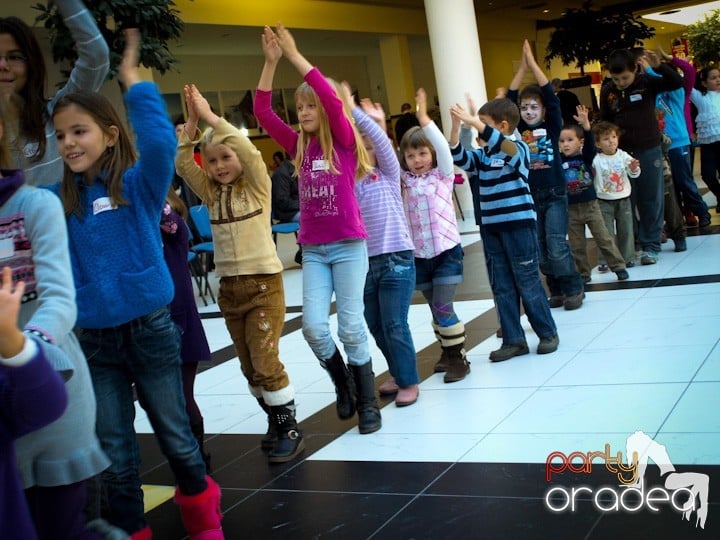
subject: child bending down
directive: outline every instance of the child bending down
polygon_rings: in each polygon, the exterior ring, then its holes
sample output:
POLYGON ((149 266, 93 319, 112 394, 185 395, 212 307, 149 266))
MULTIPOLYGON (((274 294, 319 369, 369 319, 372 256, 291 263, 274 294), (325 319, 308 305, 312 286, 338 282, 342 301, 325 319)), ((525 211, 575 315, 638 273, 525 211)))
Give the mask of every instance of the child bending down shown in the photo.
POLYGON ((134 427, 135 410, 133 386, 177 481, 175 500, 190 538, 222 539, 219 486, 206 474, 206 466, 190 428, 183 398, 180 365, 180 336, 167 307, 174 295, 173 283, 163 256, 159 221, 173 176, 176 138, 156 85, 141 81, 137 67, 140 43, 138 30, 125 30, 126 47, 118 73, 127 89, 125 100, 140 157, 136 159, 132 142, 111 102, 99 94, 87 92, 68 93, 58 100, 53 117, 59 148, 65 164, 63 181, 50 188, 61 197, 66 216, 78 310, 76 333, 87 358, 98 405, 96 431, 111 464, 101 477, 108 500, 108 520, 136 539, 147 540, 153 535, 146 521, 139 472, 139 450, 134 427))
POLYGON ((371 169, 360 135, 354 127, 341 97, 333 86, 298 50, 293 37, 281 23, 274 31, 266 26, 262 38, 265 61, 256 93, 254 110, 260 124, 294 159, 299 181, 300 215, 299 241, 303 249, 303 335, 321 364, 328 372, 335 386, 337 415, 342 419, 351 418, 357 409, 359 433, 370 433, 381 429, 381 417, 374 393, 374 376, 363 315, 363 289, 368 269, 367 236, 354 190, 356 179, 361 178, 371 169), (300 128, 299 134, 275 114, 271 107, 272 83, 277 64, 284 54, 306 81, 294 92, 300 128), (330 333, 329 318, 333 292, 335 293, 338 322, 338 334, 348 358, 349 371, 330 333))
POLYGON ((629 278, 625 262, 605 224, 595 192, 592 166, 596 151, 586 106, 578 105, 575 118, 579 123, 564 126, 560 134, 559 146, 562 157, 562 165, 567 184, 568 198, 569 231, 568 236, 576 266, 586 284, 591 281, 591 268, 588 260, 585 227, 589 228, 602 255, 621 281, 629 278))
POLYGON ((557 350, 559 340, 547 297, 539 273, 539 248, 536 229, 536 213, 527 180, 529 169, 529 148, 525 143, 514 138, 513 133, 519 121, 519 110, 513 102, 505 98, 496 98, 481 107, 476 117, 457 104, 451 108, 453 123, 450 144, 455 163, 468 172, 478 174, 481 215, 481 231, 489 278, 501 326, 503 343, 500 348, 490 353, 490 362, 497 362, 530 353, 520 319, 520 300, 531 325, 539 339, 537 354, 548 354, 557 350), (478 130, 481 148, 468 151, 459 144, 460 121, 478 130))
POLYGON ((33 540, 37 537, 24 496, 15 460, 14 439, 45 426, 60 417, 67 405, 67 395, 62 378, 48 362, 39 346, 18 328, 18 316, 24 291, 24 282, 20 281, 14 287, 9 266, 2 269, 2 281, 0 289, 0 477, 4 480, 0 485, 0 537, 6 540, 33 540))
MULTIPOLYGON (((607 230, 613 234, 619 250, 627 265, 632 267, 635 256, 635 242, 633 230, 633 210, 630 196, 632 189, 629 178, 639 178, 640 172, 640 162, 618 147, 619 141, 619 128, 610 122, 600 121, 593 126, 592 132, 598 151, 592 163, 594 174, 594 186, 607 230)), ((600 255, 600 271, 607 271, 607 264, 600 255)))
POLYGON ((295 416, 294 389, 279 357, 279 342, 284 325, 285 299, 282 276, 282 264, 277 255, 271 232, 271 181, 261 154, 248 138, 228 122, 215 114, 195 86, 185 86, 188 120, 180 139, 176 162, 178 172, 207 205, 210 213, 215 253, 214 257, 216 272, 220 279, 219 305, 240 360, 241 369, 247 380, 251 392, 268 416, 268 431, 262 442, 271 463, 290 461, 304 449, 304 443, 295 416), (200 168, 193 159, 193 149, 199 139, 204 168, 200 168), (210 127, 201 138, 197 130, 198 120, 204 120, 210 127))
POLYGON ((441 344, 442 355, 434 367, 434 372, 445 372, 444 382, 449 383, 461 380, 471 371, 465 352, 465 328, 455 312, 453 306, 456 288, 463 278, 463 255, 452 196, 454 177, 453 161, 446 140, 439 129, 428 115, 426 93, 422 88, 416 92, 417 114, 421 127, 414 127, 407 131, 400 142, 404 206, 415 250, 416 280, 415 288, 421 291, 428 303, 432 314, 432 326, 441 344))

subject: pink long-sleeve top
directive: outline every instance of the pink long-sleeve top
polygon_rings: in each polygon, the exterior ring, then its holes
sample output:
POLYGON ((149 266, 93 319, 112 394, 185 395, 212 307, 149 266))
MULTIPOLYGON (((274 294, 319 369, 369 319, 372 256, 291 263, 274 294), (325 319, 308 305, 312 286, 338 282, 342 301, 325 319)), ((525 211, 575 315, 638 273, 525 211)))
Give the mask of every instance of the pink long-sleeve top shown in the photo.
MULTIPOLYGON (((352 125, 343 112, 343 104, 333 88, 316 67, 305 75, 305 80, 315 91, 326 112, 330 125, 335 153, 335 167, 340 173, 334 174, 329 166, 330 156, 324 156, 317 137, 311 137, 302 161, 298 177, 300 209, 300 226, 298 240, 299 244, 322 244, 351 239, 366 239, 367 235, 354 191, 357 162, 355 137, 352 125)), ((292 156, 296 156, 299 134, 274 113, 271 106, 271 92, 257 89, 255 98, 254 112, 260 124, 274 140, 292 156)))

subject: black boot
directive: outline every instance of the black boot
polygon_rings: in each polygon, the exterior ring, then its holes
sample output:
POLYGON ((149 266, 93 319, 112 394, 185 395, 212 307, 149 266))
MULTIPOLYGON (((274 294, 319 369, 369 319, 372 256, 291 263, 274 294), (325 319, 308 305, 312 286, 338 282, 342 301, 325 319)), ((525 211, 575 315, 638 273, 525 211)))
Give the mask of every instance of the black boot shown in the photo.
POLYGON ((209 453, 205 453, 204 448, 204 423, 202 419, 199 423, 191 424, 191 430, 198 443, 199 449, 204 462, 205 462, 207 474, 211 474, 211 464, 210 466, 211 457, 209 453))
POLYGON ((355 399, 355 390, 352 377, 337 348, 332 357, 326 360, 319 360, 320 364, 329 374, 335 386, 336 396, 336 407, 339 419, 350 419, 355 413, 356 408, 355 399))
POLYGON ((360 366, 354 365, 349 366, 355 381, 357 401, 358 423, 358 429, 361 434, 365 434, 374 432, 380 429, 382 424, 380 412, 375 397, 375 378, 370 361, 360 366))
POLYGON ((304 448, 304 442, 295 417, 295 408, 294 399, 287 404, 278 406, 269 406, 271 413, 271 418, 276 427, 277 437, 273 450, 268 455, 269 463, 281 463, 289 461, 296 457, 304 448))
POLYGON ((267 413, 268 427, 266 434, 261 441, 261 450, 272 450, 274 447, 277 440, 277 426, 273 421, 271 415, 271 410, 262 397, 256 398, 261 408, 267 413))

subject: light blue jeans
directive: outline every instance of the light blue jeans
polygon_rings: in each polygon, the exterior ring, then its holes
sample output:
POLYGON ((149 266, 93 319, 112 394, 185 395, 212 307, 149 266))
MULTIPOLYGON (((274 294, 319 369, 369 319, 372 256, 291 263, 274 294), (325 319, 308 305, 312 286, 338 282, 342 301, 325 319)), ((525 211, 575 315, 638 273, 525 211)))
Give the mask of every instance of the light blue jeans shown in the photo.
POLYGON ((327 244, 303 244, 303 335, 317 358, 322 360, 329 359, 335 353, 336 345, 331 334, 329 324, 330 310, 333 292, 335 293, 338 322, 338 336, 343 345, 349 365, 362 365, 370 361, 370 356, 367 335, 365 328, 363 294, 368 268, 367 246, 364 240, 346 240, 327 244))

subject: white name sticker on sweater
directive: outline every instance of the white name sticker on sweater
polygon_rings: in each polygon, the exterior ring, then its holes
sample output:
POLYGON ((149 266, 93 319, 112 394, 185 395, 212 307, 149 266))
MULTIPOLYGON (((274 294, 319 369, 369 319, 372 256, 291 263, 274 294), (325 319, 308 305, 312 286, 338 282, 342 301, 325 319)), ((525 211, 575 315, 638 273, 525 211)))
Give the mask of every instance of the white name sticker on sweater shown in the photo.
POLYGON ((633 102, 641 101, 642 99, 642 95, 640 94, 631 94, 629 97, 630 101, 633 102))
POLYGON ((4 259, 11 258, 14 254, 14 238, 5 238, 0 240, 0 259, 4 259))
POLYGON ((491 160, 491 167, 503 167, 505 164, 504 160, 499 158, 495 158, 491 160))
POLYGON ((117 206, 113 205, 109 197, 100 197, 93 202, 93 216, 105 211, 117 209, 117 206))
POLYGON ((313 160, 312 163, 312 170, 315 171, 320 171, 329 170, 330 168, 329 163, 327 160, 323 160, 319 159, 320 160, 313 160))
POLYGON ((535 137, 546 137, 547 135, 547 130, 544 128, 537 128, 539 129, 534 129, 532 132, 532 136, 535 137))

